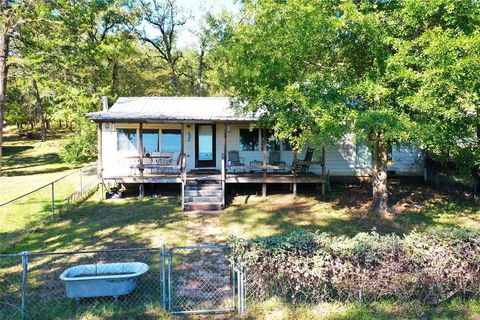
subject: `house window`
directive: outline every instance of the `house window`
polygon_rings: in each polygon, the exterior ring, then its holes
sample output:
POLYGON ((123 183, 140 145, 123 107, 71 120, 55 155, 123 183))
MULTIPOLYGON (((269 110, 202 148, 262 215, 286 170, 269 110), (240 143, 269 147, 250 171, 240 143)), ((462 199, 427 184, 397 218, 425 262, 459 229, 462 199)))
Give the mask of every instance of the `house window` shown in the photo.
POLYGON ((292 151, 293 149, 292 145, 287 141, 283 142, 282 141, 283 151, 292 151))
POLYGON ((161 146, 162 152, 181 152, 181 130, 179 129, 164 129, 162 130, 161 141, 161 146))
POLYGON ((159 131, 157 130, 143 130, 143 145, 144 153, 148 153, 159 152, 159 131))
MULTIPOLYGON (((280 142, 277 140, 273 140, 269 139, 273 136, 273 131, 271 130, 267 130, 266 132, 267 150, 270 151, 280 151, 280 142)), ((263 130, 265 129, 262 129, 261 132, 262 141, 262 145, 261 147, 263 151, 263 130)))
POLYGON ((242 151, 259 151, 259 130, 257 129, 249 130, 251 129, 241 129, 239 130, 240 136, 240 146, 242 151))
POLYGON ((117 150, 120 151, 133 151, 137 150, 137 134, 136 129, 116 129, 117 135, 117 150))
POLYGON ((358 142, 356 145, 356 165, 359 166, 371 166, 372 164, 372 158, 370 150, 367 145, 363 142, 358 142))

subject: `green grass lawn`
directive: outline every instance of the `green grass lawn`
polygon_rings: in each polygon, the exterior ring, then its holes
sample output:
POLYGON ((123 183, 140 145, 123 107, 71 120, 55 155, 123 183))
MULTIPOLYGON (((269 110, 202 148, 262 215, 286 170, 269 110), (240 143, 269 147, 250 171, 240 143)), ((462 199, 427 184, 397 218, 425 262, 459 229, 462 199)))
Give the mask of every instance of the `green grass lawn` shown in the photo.
POLYGON ((394 319, 398 320, 409 319, 441 319, 445 320, 456 319, 460 320, 465 319, 480 319, 480 301, 472 299, 463 301, 460 299, 454 299, 437 306, 428 306, 415 303, 403 303, 388 301, 377 302, 368 304, 346 303, 321 303, 317 305, 311 305, 293 306, 277 298, 273 298, 257 305, 251 306, 244 319, 273 320, 309 320, 313 319, 334 320, 365 320, 369 319, 386 320, 394 319))
POLYGON ((369 191, 353 186, 338 186, 333 192, 324 197, 305 195, 295 197, 289 194, 277 194, 264 198, 257 196, 239 196, 233 197, 227 209, 219 215, 182 213, 180 209, 180 198, 176 196, 161 197, 131 198, 99 202, 96 197, 92 197, 80 206, 57 217, 54 222, 36 230, 25 239, 9 250, 16 252, 25 250, 44 251, 63 249, 126 247, 157 247, 163 244, 170 246, 215 243, 222 243, 231 235, 248 239, 288 234, 295 230, 318 232, 327 232, 337 235, 353 236, 359 232, 367 232, 373 229, 383 234, 390 233, 405 234, 413 230, 422 231, 429 228, 442 228, 459 227, 469 229, 480 229, 480 204, 462 200, 453 195, 444 194, 429 188, 401 186, 391 190, 395 194, 392 198, 393 212, 382 216, 376 216, 368 211, 370 196, 369 191))
MULTIPOLYGON (((147 197, 143 199, 131 198, 99 202, 95 196, 71 211, 64 213, 53 222, 38 229, 8 251, 10 252, 97 249, 129 247, 158 247, 164 244, 169 246, 222 243, 231 235, 251 239, 286 234, 296 230, 327 232, 337 235, 353 236, 359 232, 367 232, 375 228, 378 232, 404 234, 414 230, 421 231, 431 228, 457 228, 480 229, 480 208, 478 204, 425 187, 401 186, 391 190, 392 195, 393 212, 383 216, 375 216, 368 211, 370 195, 368 191, 354 186, 337 186, 333 192, 324 197, 313 195, 294 196, 287 194, 272 195, 266 198, 240 195, 232 198, 228 208, 219 215, 181 213, 179 196, 147 197)), ((279 299, 273 298, 263 303, 249 306, 249 312, 242 318, 251 319, 468 319, 478 319, 480 315, 480 302, 474 299, 461 300, 456 299, 434 306, 385 301, 368 304, 344 303, 323 303, 319 305, 294 306, 279 299)), ((165 317, 163 313, 145 310, 140 317, 150 318, 165 317)), ((102 319, 102 316, 92 316, 91 319, 102 319)))
POLYGON ((26 230, 39 228, 45 221, 50 221, 52 213, 52 191, 54 194, 54 209, 55 215, 64 209, 68 195, 79 189, 81 184, 90 183, 95 177, 95 168, 84 170, 81 178, 79 170, 62 162, 59 155, 63 142, 62 138, 52 136, 45 142, 29 139, 11 134, 7 134, 4 149, 3 174, 0 178, 0 203, 2 203, 46 185, 53 181, 63 178, 52 186, 48 185, 35 192, 13 202, 0 207, 0 253, 11 244, 24 236, 26 230))
POLYGON ((3 159, 2 166, 3 176, 0 177, 0 184, 3 186, 0 189, 0 203, 32 190, 58 178, 75 168, 66 164, 61 161, 59 154, 63 140, 59 137, 51 137, 45 142, 19 137, 12 134, 6 135, 3 150, 3 159))
MULTIPOLYGON (((99 202, 94 195, 80 206, 56 215, 53 221, 40 225, 13 245, 4 248, 4 252, 75 250, 135 247, 152 247, 223 243, 231 235, 248 239, 288 234, 295 230, 318 232, 327 232, 337 235, 353 236, 359 232, 367 232, 373 229, 382 234, 389 233, 404 234, 417 230, 452 228, 480 229, 480 204, 440 191, 423 186, 400 185, 391 187, 392 213, 380 216, 369 213, 370 195, 368 190, 354 186, 335 186, 333 192, 323 197, 316 194, 303 194, 295 197, 290 194, 275 194, 265 198, 252 195, 235 195, 229 201, 228 208, 219 214, 189 214, 181 212, 179 196, 163 196, 114 200, 99 202)), ((251 306, 245 319, 404 319, 409 318, 432 319, 480 319, 480 302, 473 299, 464 301, 457 299, 435 306, 417 305, 413 303, 384 302, 362 305, 351 303, 325 303, 314 306, 293 306, 279 299, 274 298, 259 305, 251 306)), ((1 191, 0 199, 6 199, 35 187, 68 172, 71 168, 61 163, 58 157, 60 139, 43 143, 25 140, 7 141, 6 176, 0 178, 1 191)), ((125 315, 124 311, 105 310, 96 315, 94 310, 87 310, 80 319, 96 319, 111 318, 128 319, 143 318, 154 319, 168 317, 154 305, 137 313, 125 315)), ((26 213, 36 204, 26 203, 21 206, 26 213)), ((40 261, 32 261, 32 266, 41 265, 40 261)))

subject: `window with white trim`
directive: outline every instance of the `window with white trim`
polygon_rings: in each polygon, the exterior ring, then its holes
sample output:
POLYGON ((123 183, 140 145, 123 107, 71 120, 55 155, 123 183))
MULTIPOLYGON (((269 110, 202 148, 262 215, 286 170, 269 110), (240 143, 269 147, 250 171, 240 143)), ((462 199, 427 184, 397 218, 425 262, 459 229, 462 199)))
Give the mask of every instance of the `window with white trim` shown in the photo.
POLYGON ((240 143, 240 147, 241 151, 258 151, 260 150, 259 145, 259 130, 257 129, 253 129, 241 128, 239 129, 240 143))
POLYGON ((372 157, 371 152, 368 146, 363 142, 357 142, 356 147, 356 165, 359 166, 371 166, 372 164, 372 157))
POLYGON ((137 133, 136 129, 122 129, 118 128, 116 129, 117 137, 117 151, 133 151, 137 150, 137 133))

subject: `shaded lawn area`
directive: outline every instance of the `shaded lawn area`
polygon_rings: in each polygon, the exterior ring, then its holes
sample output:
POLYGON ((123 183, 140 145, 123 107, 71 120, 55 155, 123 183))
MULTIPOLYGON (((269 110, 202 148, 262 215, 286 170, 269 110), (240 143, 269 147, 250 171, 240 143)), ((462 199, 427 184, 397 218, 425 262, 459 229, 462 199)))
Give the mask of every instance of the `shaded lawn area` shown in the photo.
POLYGON ((3 174, 0 178, 0 202, 6 201, 14 197, 25 193, 56 179, 66 174, 74 168, 62 162, 59 155, 63 141, 60 137, 51 137, 45 142, 23 138, 17 136, 7 135, 5 142, 4 140, 2 167, 3 174))
MULTIPOLYGON (((56 221, 36 230, 9 251, 13 252, 100 249, 131 247, 158 247, 165 243, 168 247, 172 246, 215 243, 223 243, 230 234, 249 239, 287 234, 295 230, 327 232, 337 235, 352 236, 359 232, 375 229, 381 233, 408 233, 415 229, 420 231, 431 228, 459 227, 473 229, 480 229, 479 205, 452 195, 444 194, 424 187, 396 187, 392 201, 394 213, 378 217, 368 212, 370 194, 368 190, 352 186, 348 187, 337 187, 334 192, 324 197, 309 195, 295 197, 285 194, 278 194, 263 198, 255 196, 235 196, 228 207, 222 214, 189 214, 181 212, 179 196, 163 196, 140 199, 134 198, 98 202, 95 195, 79 207, 61 215, 56 221)), ((480 317, 480 301, 473 299, 462 300, 457 298, 437 306, 420 305, 413 302, 394 302, 384 301, 367 304, 343 303, 332 302, 315 305, 294 306, 279 299, 274 298, 258 305, 250 305, 248 312, 242 319, 410 319, 414 318, 429 319, 476 319, 480 317)), ((159 310, 147 309, 134 314, 121 313, 111 317, 121 319, 146 319, 170 318, 159 310)), ((193 319, 205 319, 203 314, 193 319)), ((233 317, 218 315, 218 319, 233 317)), ((102 312, 99 318, 106 318, 102 312)))
POLYGON ((281 195, 271 196, 266 199, 244 196, 234 198, 230 206, 220 218, 226 233, 249 239, 279 235, 284 235, 299 229, 312 232, 326 232, 337 235, 353 236, 360 232, 368 232, 373 229, 382 234, 390 233, 403 234, 408 233, 414 230, 420 231, 430 228, 438 228, 459 227, 469 229, 480 229, 480 204, 465 200, 455 195, 441 193, 430 188, 422 186, 397 186, 390 190, 391 196, 392 212, 386 215, 378 216, 369 212, 371 195, 369 190, 351 186, 339 187, 331 193, 323 197, 315 196, 294 197, 290 195, 281 195))
POLYGON ((389 233, 405 234, 415 230, 422 231, 429 228, 439 228, 458 227, 469 229, 480 229, 480 204, 462 200, 458 196, 444 194, 425 187, 396 187, 392 201, 394 212, 383 216, 377 216, 369 212, 370 194, 368 190, 352 186, 350 187, 337 187, 335 191, 323 197, 305 195, 294 197, 288 194, 278 194, 263 198, 255 196, 237 196, 233 198, 228 208, 220 214, 205 214, 183 213, 180 209, 180 200, 178 196, 155 197, 141 199, 131 198, 98 202, 95 195, 81 206, 61 215, 56 221, 36 230, 9 251, 18 252, 25 250, 44 251, 67 249, 71 250, 92 248, 145 247, 158 247, 164 244, 169 246, 222 243, 231 235, 248 239, 288 234, 295 230, 301 230, 315 232, 328 232, 335 235, 353 236, 360 232, 368 232, 374 229, 382 234, 389 233))

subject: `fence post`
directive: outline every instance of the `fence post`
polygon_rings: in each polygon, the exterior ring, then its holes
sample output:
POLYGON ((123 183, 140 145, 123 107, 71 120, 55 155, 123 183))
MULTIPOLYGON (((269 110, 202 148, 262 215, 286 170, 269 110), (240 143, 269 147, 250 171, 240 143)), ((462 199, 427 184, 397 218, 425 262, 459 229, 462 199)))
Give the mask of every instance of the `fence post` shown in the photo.
POLYGON ((55 191, 54 182, 52 182, 51 185, 51 217, 52 221, 54 219, 55 207, 55 191))
POLYGON ((241 276, 241 272, 240 270, 241 266, 240 265, 237 269, 237 275, 236 279, 237 283, 237 297, 238 301, 237 303, 238 313, 241 313, 241 285, 240 280, 241 276))
POLYGON ((238 301, 238 313, 241 314, 245 312, 245 306, 244 308, 245 300, 245 285, 244 280, 245 282, 244 275, 244 268, 241 264, 238 269, 237 278, 238 301))
POLYGON ((236 263, 232 262, 232 310, 235 311, 236 304, 235 303, 235 286, 236 278, 235 280, 236 275, 236 271, 235 264, 236 263))
POLYGON ((172 254, 170 251, 167 257, 168 257, 168 309, 171 313, 173 311, 172 306, 172 284, 171 279, 172 275, 172 254))
POLYGON ((245 269, 243 265, 242 267, 242 272, 241 274, 242 278, 241 283, 242 281, 242 312, 243 314, 246 310, 246 287, 245 269))
POLYGON ((25 251, 21 253, 22 259, 22 280, 21 301, 21 314, 22 320, 25 319, 26 303, 27 280, 28 270, 28 251, 25 251))
POLYGON ((161 269, 162 279, 161 283, 162 287, 162 306, 163 310, 166 310, 167 307, 166 302, 166 292, 165 265, 166 262, 165 257, 165 245, 162 245, 161 250, 161 269))

